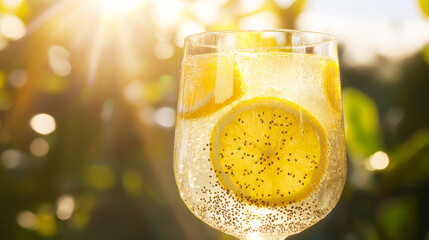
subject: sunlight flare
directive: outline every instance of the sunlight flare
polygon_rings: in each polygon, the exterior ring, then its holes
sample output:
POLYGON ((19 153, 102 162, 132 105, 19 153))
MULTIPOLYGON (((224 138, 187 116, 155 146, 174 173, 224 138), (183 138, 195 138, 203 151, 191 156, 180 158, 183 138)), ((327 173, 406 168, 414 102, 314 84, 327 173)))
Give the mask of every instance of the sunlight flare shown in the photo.
POLYGON ((99 0, 102 2, 103 10, 104 13, 110 15, 115 15, 126 14, 135 10, 136 8, 141 6, 145 1, 141 0, 99 0))

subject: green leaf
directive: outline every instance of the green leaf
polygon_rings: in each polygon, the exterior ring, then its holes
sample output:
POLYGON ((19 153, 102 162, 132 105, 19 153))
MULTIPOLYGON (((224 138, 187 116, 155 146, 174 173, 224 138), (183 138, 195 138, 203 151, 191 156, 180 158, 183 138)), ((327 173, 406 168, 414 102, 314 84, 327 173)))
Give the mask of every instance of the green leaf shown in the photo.
POLYGON ((393 199, 389 199, 382 202, 377 212, 376 219, 382 233, 385 237, 385 239, 393 240, 414 239, 418 224, 417 222, 418 216, 417 202, 414 196, 403 196, 393 199))
POLYGON ((344 107, 346 140, 348 151, 350 155, 353 159, 361 159, 366 158, 375 152, 381 150, 382 146, 379 127, 379 119, 376 105, 372 99, 359 90, 352 88, 348 88, 343 91, 343 97, 344 107))
POLYGON ((429 178, 429 157, 429 128, 421 129, 415 133, 398 147, 391 151, 391 162, 388 169, 390 181, 402 186, 415 186, 428 180, 429 178))
POLYGON ((429 1, 427 0, 419 0, 419 5, 421 9, 426 16, 427 17, 429 18, 429 1))

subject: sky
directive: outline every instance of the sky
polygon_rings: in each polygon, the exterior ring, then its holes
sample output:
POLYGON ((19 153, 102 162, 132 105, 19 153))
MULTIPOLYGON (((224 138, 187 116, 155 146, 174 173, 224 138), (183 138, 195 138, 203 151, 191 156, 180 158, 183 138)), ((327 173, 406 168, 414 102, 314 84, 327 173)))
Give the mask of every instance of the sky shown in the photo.
POLYGON ((423 16, 420 12, 417 0, 309 0, 307 10, 313 12, 323 12, 327 14, 344 15, 342 16, 361 18, 361 17, 378 18, 387 18, 392 19, 399 18, 420 18, 423 16))
POLYGON ((429 42, 429 19, 425 18, 419 8, 417 0, 309 0, 305 12, 300 15, 298 21, 298 28, 302 30, 318 31, 329 33, 337 37, 338 42, 344 46, 344 57, 347 64, 354 66, 369 66, 375 64, 378 56, 398 62, 405 58, 413 55, 422 50, 429 42))

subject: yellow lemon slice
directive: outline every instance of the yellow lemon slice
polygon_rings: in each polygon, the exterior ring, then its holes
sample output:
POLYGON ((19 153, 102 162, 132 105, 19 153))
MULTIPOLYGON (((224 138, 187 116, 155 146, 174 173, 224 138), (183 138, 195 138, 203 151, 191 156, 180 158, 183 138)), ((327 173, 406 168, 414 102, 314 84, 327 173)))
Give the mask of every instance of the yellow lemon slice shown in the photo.
POLYGON ((334 111, 335 112, 339 112, 341 111, 341 107, 340 82, 338 64, 335 62, 331 60, 327 60, 326 65, 324 69, 324 87, 325 95, 331 107, 334 111))
POLYGON ((209 54, 203 55, 193 56, 185 59, 182 70, 183 85, 179 102, 179 113, 186 118, 194 118, 204 116, 212 113, 224 107, 239 97, 243 94, 241 75, 238 69, 236 58, 233 54, 209 54))
POLYGON ((218 179, 225 189, 243 201, 258 206, 280 206, 295 203, 308 196, 319 183, 326 165, 327 139, 325 130, 315 117, 298 105, 278 98, 259 97, 244 102, 235 107, 223 116, 212 132, 211 163, 218 179))

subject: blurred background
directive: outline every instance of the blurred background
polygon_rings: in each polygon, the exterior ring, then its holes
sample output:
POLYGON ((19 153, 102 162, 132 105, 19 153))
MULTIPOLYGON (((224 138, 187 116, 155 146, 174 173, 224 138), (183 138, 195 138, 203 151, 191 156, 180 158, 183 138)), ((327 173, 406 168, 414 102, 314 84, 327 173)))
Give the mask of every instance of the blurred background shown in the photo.
POLYGON ((229 240, 235 239, 212 229, 194 217, 181 200, 173 178, 172 156, 179 67, 184 36, 197 32, 243 28, 286 28, 327 32, 338 38, 348 154, 348 180, 342 197, 336 208, 321 222, 291 239, 399 240, 408 239, 429 239, 429 0, 417 0, 166 0, 0 0, 0 239, 32 240, 37 239, 206 239, 229 240))

